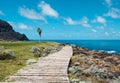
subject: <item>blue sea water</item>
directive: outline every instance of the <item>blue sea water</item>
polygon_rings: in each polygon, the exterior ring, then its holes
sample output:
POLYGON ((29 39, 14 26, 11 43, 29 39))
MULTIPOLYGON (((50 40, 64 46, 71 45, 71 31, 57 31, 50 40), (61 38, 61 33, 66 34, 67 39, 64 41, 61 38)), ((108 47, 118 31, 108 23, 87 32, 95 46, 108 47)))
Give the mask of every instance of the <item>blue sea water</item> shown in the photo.
POLYGON ((70 44, 74 44, 81 47, 87 48, 93 50, 105 51, 109 53, 120 53, 120 40, 42 40, 45 41, 52 41, 61 43, 70 44))

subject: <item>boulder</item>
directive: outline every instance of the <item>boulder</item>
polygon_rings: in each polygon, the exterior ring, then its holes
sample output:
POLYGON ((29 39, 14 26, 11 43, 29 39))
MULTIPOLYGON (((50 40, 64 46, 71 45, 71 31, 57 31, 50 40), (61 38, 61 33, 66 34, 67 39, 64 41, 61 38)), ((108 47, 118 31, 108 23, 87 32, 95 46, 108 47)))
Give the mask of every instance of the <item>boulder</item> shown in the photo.
POLYGON ((38 47, 34 46, 33 46, 30 51, 34 54, 35 58, 36 56, 39 57, 40 57, 42 53, 40 49, 38 47))
POLYGON ((89 69, 90 72, 96 77, 102 79, 113 79, 114 77, 114 75, 105 68, 99 68, 96 66, 91 66, 89 69))
POLYGON ((48 54, 52 54, 57 52, 61 50, 62 48, 62 46, 58 46, 60 45, 56 46, 50 47, 44 49, 43 51, 43 53, 44 51, 43 56, 47 56, 48 54))
POLYGON ((5 51, 1 51, 0 54, 0 60, 10 59, 14 59, 15 57, 15 55, 13 51, 9 50, 3 50, 5 51))

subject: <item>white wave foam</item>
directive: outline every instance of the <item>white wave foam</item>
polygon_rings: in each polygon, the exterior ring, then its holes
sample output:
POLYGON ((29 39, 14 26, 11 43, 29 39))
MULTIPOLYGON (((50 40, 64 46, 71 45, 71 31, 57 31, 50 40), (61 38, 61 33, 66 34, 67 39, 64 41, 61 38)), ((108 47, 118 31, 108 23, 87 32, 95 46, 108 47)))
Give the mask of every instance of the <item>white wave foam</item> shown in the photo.
POLYGON ((116 51, 107 51, 107 53, 111 53, 112 55, 112 53, 116 53, 116 51))
POLYGON ((102 52, 106 52, 110 54, 116 53, 116 51, 112 50, 112 51, 100 50, 98 51, 102 52))

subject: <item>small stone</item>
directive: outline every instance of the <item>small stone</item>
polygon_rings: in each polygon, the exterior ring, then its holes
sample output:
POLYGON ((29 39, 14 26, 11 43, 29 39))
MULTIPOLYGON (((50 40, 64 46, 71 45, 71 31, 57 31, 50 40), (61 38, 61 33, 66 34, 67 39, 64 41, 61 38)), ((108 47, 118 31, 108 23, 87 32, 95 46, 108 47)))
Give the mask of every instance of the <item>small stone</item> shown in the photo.
POLYGON ((81 64, 79 62, 75 62, 74 64, 75 66, 79 66, 81 64))
POLYGON ((114 62, 115 61, 119 60, 117 57, 113 57, 114 62))
POLYGON ((107 64, 106 62, 104 66, 107 67, 111 67, 112 64, 109 62, 107 62, 107 64))
POLYGON ((79 83, 80 79, 78 79, 72 78, 74 79, 70 79, 70 83, 79 83))
POLYGON ((27 66, 28 65, 38 62, 34 59, 30 59, 26 61, 27 66))

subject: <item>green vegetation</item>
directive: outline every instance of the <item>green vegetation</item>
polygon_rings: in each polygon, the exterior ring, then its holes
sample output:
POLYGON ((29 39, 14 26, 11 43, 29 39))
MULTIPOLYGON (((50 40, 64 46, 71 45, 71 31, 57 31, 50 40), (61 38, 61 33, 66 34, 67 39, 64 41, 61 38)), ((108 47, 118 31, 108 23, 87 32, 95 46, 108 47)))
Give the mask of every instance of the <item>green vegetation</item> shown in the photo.
POLYGON ((0 60, 0 81, 4 81, 5 77, 10 76, 8 75, 14 74, 18 70, 26 65, 26 60, 31 59, 36 59, 37 61, 38 57, 34 57, 33 55, 34 54, 30 52, 30 48, 31 50, 32 46, 36 46, 40 48, 45 48, 51 46, 57 45, 59 43, 51 42, 0 42, 0 48, 8 49, 12 50, 15 54, 16 58, 15 59, 7 60, 0 60))
POLYGON ((73 83, 79 83, 81 81, 85 81, 85 83, 111 83, 109 82, 116 83, 120 83, 120 55, 118 54, 112 54, 104 52, 97 51, 93 50, 90 50, 76 46, 73 46, 73 57, 72 55, 71 60, 69 65, 68 74, 69 79, 70 77, 70 82, 73 83))

